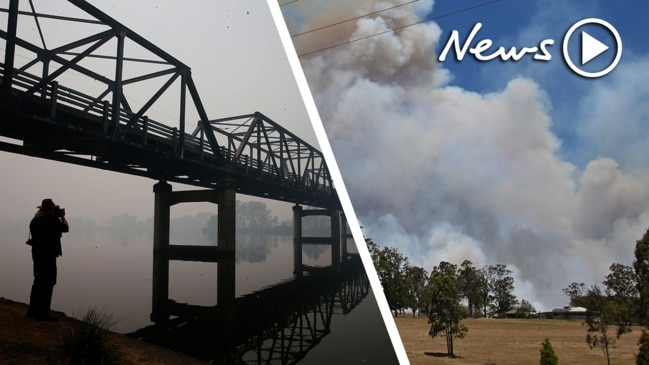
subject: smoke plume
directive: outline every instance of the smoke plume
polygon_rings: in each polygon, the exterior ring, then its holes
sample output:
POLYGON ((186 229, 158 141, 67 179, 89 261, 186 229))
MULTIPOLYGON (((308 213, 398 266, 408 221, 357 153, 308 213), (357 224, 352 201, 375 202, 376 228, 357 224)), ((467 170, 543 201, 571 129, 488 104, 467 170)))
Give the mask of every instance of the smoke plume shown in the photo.
MULTIPOLYGON (((502 90, 484 95, 449 85, 452 75, 436 62, 435 52, 442 30, 433 22, 421 23, 392 32, 388 31, 417 21, 432 10, 433 2, 419 2, 348 22, 338 27, 305 34, 294 38, 308 80, 356 212, 366 231, 379 245, 396 247, 408 256, 410 262, 429 270, 442 259, 459 264, 467 258, 477 266, 502 263, 514 271, 518 298, 530 300, 539 310, 567 304, 561 290, 573 281, 600 284, 613 261, 630 265, 635 241, 641 237, 649 223, 647 175, 621 165, 613 153, 605 156, 594 155, 596 141, 608 132, 606 115, 622 118, 623 111, 610 111, 588 121, 593 108, 582 109, 580 123, 591 127, 581 136, 588 162, 582 166, 561 156, 562 141, 552 132, 551 99, 532 78, 512 77, 502 90), (312 51, 346 42, 350 42, 323 52, 312 51), (383 34, 355 41, 379 33, 383 34)), ((398 5, 389 1, 354 2, 330 1, 322 8, 296 5, 286 12, 287 21, 294 34, 398 5)), ((605 99, 611 107, 610 94, 594 89, 583 105, 605 99)), ((643 72, 644 82, 636 81, 631 86, 649 83, 647 72, 643 72)))

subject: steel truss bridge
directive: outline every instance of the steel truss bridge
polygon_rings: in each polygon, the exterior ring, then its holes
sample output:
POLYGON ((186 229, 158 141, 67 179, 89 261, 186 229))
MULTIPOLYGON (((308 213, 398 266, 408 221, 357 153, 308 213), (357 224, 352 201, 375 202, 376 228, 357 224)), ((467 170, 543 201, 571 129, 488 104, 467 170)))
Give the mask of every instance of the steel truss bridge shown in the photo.
POLYGON ((294 203, 326 208, 339 207, 339 202, 327 165, 321 152, 262 113, 220 118, 209 118, 196 86, 189 67, 84 0, 67 0, 84 16, 74 16, 38 12, 30 0, 28 9, 19 7, 19 0, 9 0, 9 4, 0 8, 0 15, 7 19, 0 32, 5 48, 4 62, 0 64, 0 138, 0 150, 167 181, 215 189, 222 179, 236 179, 238 193, 294 203), (159 105, 172 106, 179 117, 168 123, 157 121, 147 116, 159 105), (67 39, 45 31, 45 24, 75 29, 67 39), (197 123, 194 128, 188 126, 190 120, 197 123))

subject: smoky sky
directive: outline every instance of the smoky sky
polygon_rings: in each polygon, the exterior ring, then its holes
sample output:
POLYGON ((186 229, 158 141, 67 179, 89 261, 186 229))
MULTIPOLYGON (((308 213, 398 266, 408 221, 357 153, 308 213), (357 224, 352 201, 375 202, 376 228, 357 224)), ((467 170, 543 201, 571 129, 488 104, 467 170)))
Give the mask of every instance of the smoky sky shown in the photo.
MULTIPOLYGON (((351 21, 336 29, 316 32, 293 38, 298 54, 308 54, 300 59, 353 205, 367 235, 381 245, 396 247, 407 255, 411 263, 429 270, 442 259, 459 264, 468 258, 477 266, 502 263, 514 271, 518 298, 529 300, 540 309, 567 304, 561 290, 574 281, 600 285, 612 262, 631 264, 634 244, 649 226, 648 165, 641 151, 646 150, 646 121, 648 110, 642 96, 647 94, 649 58, 622 65, 614 75, 581 91, 567 121, 565 110, 555 114, 554 105, 562 103, 540 85, 538 70, 516 74, 498 74, 500 87, 488 92, 476 92, 451 83, 454 74, 436 62, 435 52, 443 30, 434 22, 425 22, 391 31, 406 24, 414 24, 426 13, 436 14, 432 2, 417 2, 415 6, 404 6, 351 21), (569 147, 554 131, 557 123, 574 123, 576 131, 569 147), (327 51, 310 53, 326 45, 336 44, 367 37, 327 51)), ((336 0, 316 9, 298 4, 284 11, 292 34, 338 22, 344 9, 347 19, 399 4, 389 1, 367 1, 339 6, 336 0)), ((523 34, 528 37, 535 29, 532 25, 523 34)), ((562 80, 552 80, 553 90, 562 80)))
MULTIPOLYGON (((308 142, 317 146, 316 139, 267 4, 262 2, 218 1, 155 2, 107 1, 101 0, 90 3, 189 67, 208 117, 214 119, 261 112, 308 142)), ((156 180, 8 153, 0 151, 0 181, 4 208, 0 213, 1 220, 21 219, 32 216, 43 198, 50 198, 65 207, 70 216, 103 219, 128 212, 144 220, 153 215, 153 186, 156 180)), ((41 40, 38 29, 42 29, 44 42, 51 49, 103 30, 103 27, 40 17, 38 28, 32 16, 19 16, 19 36, 40 46, 41 40)), ((178 126, 180 98, 164 98, 147 112, 148 117, 169 126, 178 126)), ((70 3, 35 0, 33 5, 37 13, 88 19, 90 17, 70 3)), ((61 85, 96 96, 104 89, 94 90, 95 81, 76 72, 67 71, 57 78, 61 85)), ((126 86, 125 97, 137 111, 162 85, 143 83, 142 87, 126 86)), ((98 59, 84 59, 83 65, 112 79, 116 68, 109 61, 98 59)), ((172 214, 192 214, 216 211, 211 204, 185 204, 172 208, 172 214)), ((126 62, 125 69, 128 79, 136 71, 147 74, 157 71, 162 66, 140 62, 126 62)), ((157 59, 128 40, 125 45, 126 58, 157 59)), ((19 68, 34 58, 34 54, 18 46, 16 50, 16 63, 19 68)), ((187 108, 187 127, 190 134, 198 121, 190 104, 187 108)), ((116 47, 109 41, 97 54, 114 55, 116 47)), ((277 213, 283 218, 291 216, 290 207, 282 206, 277 213)), ((20 10, 31 12, 30 2, 20 1, 20 10)), ((7 14, 0 14, 0 28, 6 29, 7 14)), ((174 184, 174 190, 197 189, 195 187, 174 184)), ((28 71, 41 75, 36 65, 28 71)), ((51 72, 60 66, 51 64, 51 72)), ((243 201, 251 197, 239 196, 243 201)))

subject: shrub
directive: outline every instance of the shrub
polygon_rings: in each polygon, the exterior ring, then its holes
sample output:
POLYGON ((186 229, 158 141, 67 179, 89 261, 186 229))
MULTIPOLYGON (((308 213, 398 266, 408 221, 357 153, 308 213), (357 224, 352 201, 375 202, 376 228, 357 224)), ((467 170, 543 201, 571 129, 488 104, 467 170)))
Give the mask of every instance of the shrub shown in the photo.
POLYGON ((649 334, 647 331, 643 330, 638 342, 639 346, 639 352, 636 356, 636 365, 649 365, 649 334))
POLYGON ((542 344, 540 351, 540 365, 558 365, 558 358, 550 342, 549 338, 545 338, 542 344))
POLYGON ((76 365, 99 364, 109 365, 112 364, 124 364, 123 354, 115 343, 110 340, 108 330, 114 326, 117 322, 112 315, 91 308, 80 318, 76 318, 80 321, 63 335, 60 343, 60 347, 63 357, 67 363, 76 365))

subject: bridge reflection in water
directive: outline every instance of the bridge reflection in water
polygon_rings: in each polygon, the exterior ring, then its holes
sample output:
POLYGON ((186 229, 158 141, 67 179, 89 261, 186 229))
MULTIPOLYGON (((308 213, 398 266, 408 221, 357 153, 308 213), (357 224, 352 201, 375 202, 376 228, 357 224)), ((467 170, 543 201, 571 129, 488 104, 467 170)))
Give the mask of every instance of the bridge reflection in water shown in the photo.
POLYGON ((348 260, 342 262, 339 271, 330 267, 310 270, 308 274, 277 284, 235 299, 237 316, 224 318, 219 305, 206 307, 179 303, 169 299, 168 305, 173 307, 177 317, 137 330, 131 336, 187 354, 199 359, 219 364, 288 364, 300 362, 329 332, 333 315, 347 315, 369 294, 370 285, 358 255, 350 255, 348 260))

